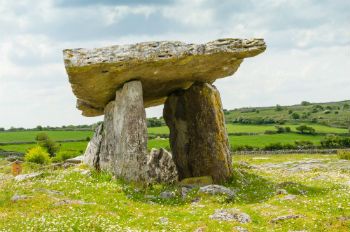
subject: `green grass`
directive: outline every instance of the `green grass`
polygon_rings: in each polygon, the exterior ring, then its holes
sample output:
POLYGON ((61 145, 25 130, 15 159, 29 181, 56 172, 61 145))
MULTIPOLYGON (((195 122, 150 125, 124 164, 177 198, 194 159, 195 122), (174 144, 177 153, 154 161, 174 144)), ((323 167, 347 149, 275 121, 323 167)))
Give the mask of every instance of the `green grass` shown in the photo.
MULTIPOLYGON (((267 130, 271 130, 274 131, 276 130, 275 125, 254 125, 234 124, 227 124, 226 126, 228 133, 237 133, 241 132, 254 133, 263 133, 267 130)), ((317 124, 304 124, 313 127, 316 131, 318 133, 348 133, 348 130, 343 128, 338 128, 317 124)), ((287 124, 283 125, 277 125, 279 126, 286 127, 290 127, 293 132, 297 132, 296 127, 300 126, 300 124, 287 124)))
POLYGON ((164 126, 160 127, 152 127, 148 128, 148 133, 153 134, 169 134, 169 128, 167 126, 164 126))
MULTIPOLYGON (((304 135, 292 133, 286 134, 279 134, 267 135, 263 134, 251 136, 246 135, 240 136, 229 136, 229 142, 231 146, 236 146, 247 145, 257 147, 263 147, 269 144, 278 142, 284 144, 294 144, 295 141, 307 140, 312 142, 316 145, 319 145, 321 140, 326 136, 322 136, 316 135, 317 136, 309 135, 304 135)), ((151 148, 169 147, 169 141, 160 139, 154 139, 148 141, 148 147, 151 148)))
MULTIPOLYGON (((331 162, 338 160, 336 155, 275 155, 271 156, 234 156, 234 173, 233 180, 225 184, 228 187, 235 189, 237 193, 234 200, 230 200, 223 196, 215 196, 201 195, 194 190, 185 200, 180 197, 180 186, 155 185, 146 187, 125 183, 120 180, 111 178, 110 174, 93 172, 91 176, 84 175, 78 170, 85 170, 84 166, 74 167, 67 169, 44 169, 44 176, 21 182, 16 182, 10 177, 8 168, 1 168, 7 162, 0 159, 0 231, 194 231, 200 227, 208 231, 233 231, 234 226, 240 226, 252 231, 279 231, 283 232, 292 231, 331 231, 344 232, 350 230, 350 186, 344 184, 346 180, 350 180, 350 172, 328 169, 315 169, 311 171, 287 172, 284 167, 271 169, 262 167, 251 169, 238 163, 243 161, 251 165, 276 164, 288 161, 293 162, 318 159, 326 165, 331 162), (216 209, 228 209, 235 208, 250 215, 252 219, 251 223, 243 224, 233 221, 216 221, 209 218, 216 209), (282 200, 283 196, 274 194, 281 185, 291 194, 295 194, 296 198, 290 201, 282 200), (54 205, 62 199, 78 200, 95 203, 86 205, 54 205), (275 224, 270 222, 273 218, 290 214, 303 215, 301 218, 288 220, 275 224), (165 190, 175 191, 176 195, 174 199, 164 200, 159 198, 159 193, 165 190), (10 200, 14 194, 31 196, 30 198, 16 202, 10 200), (63 194, 50 194, 46 190, 54 190, 59 191, 63 194), (168 223, 163 225, 160 221, 161 217, 168 218, 168 223), (313 179, 319 176, 326 176, 326 179, 313 179), (190 203, 196 198, 200 198, 198 203, 190 203), (156 197, 151 200, 145 196, 150 195, 156 197)), ((41 166, 24 164, 24 172, 31 172, 38 170, 41 166)))
MULTIPOLYGON (((317 136, 308 135, 304 135, 292 133, 286 134, 279 134, 267 135, 263 134, 252 136, 245 135, 243 136, 229 136, 229 141, 231 146, 246 145, 257 147, 262 147, 266 145, 271 143, 275 143, 279 142, 283 144, 294 144, 295 141, 299 140, 305 140, 313 142, 315 145, 319 145, 320 141, 325 136, 315 135, 317 136)), ((61 143, 61 149, 63 150, 84 151, 88 142, 70 142, 68 143, 61 143)), ((170 145, 168 139, 152 139, 148 141, 148 149, 155 148, 165 148, 169 149, 170 145)), ((0 146, 1 149, 9 151, 25 152, 29 148, 35 146, 35 144, 20 144, 18 145, 10 145, 0 146)))
MULTIPOLYGON (((87 145, 88 142, 84 142, 75 142, 59 143, 60 145, 60 150, 65 151, 76 151, 80 152, 81 151, 85 151, 85 149, 87 145)), ((10 145, 0 146, 1 149, 8 151, 22 152, 26 152, 28 149, 33 147, 37 145, 35 144, 19 144, 17 145, 10 145)))
POLYGON ((294 142, 300 140, 298 141, 304 140, 313 142, 315 145, 319 145, 321 139, 325 137, 323 136, 303 135, 299 134, 290 133, 286 134, 282 134, 264 135, 264 134, 253 136, 229 136, 229 139, 230 145, 236 146, 241 145, 248 145, 256 147, 262 147, 269 144, 274 143, 290 144, 294 144, 294 142))
POLYGON ((92 138, 93 132, 91 131, 19 131, 15 132, 0 132, 0 142, 4 142, 25 141, 35 141, 35 138, 38 133, 43 133, 41 132, 48 134, 49 137, 54 140, 59 140, 80 139, 85 139, 88 137, 92 138))
MULTIPOLYGON (((262 134, 267 130, 275 130, 275 125, 253 125, 231 124, 227 124, 226 126, 228 133, 259 133, 259 135, 249 136, 229 136, 229 141, 232 146, 244 145, 248 145, 256 147, 262 147, 268 144, 279 142, 285 144, 289 143, 292 144, 298 140, 305 140, 310 141, 317 145, 324 136, 317 135, 315 136, 302 135, 294 133, 266 135, 262 134)), ((89 137, 93 137, 93 132, 87 131, 45 131, 53 140, 78 139, 84 139, 89 136, 89 137)), ((26 131, 22 132, 4 132, 0 133, 0 142, 29 141, 33 141, 36 135, 40 131, 26 131)), ((68 143, 61 143, 61 149, 63 150, 84 151, 88 142, 70 142, 68 143)), ((337 128, 316 124, 309 124, 320 133, 347 133, 346 129, 337 128)), ((150 139, 148 142, 148 148, 168 148, 170 147, 168 139, 150 139)), ((34 146, 34 144, 21 144, 19 145, 10 145, 0 146, 0 149, 11 151, 24 152, 28 149, 34 146)), ((148 128, 148 132, 151 134, 168 134, 169 130, 167 126, 159 127, 148 128)), ((286 124, 285 126, 290 126, 293 132, 298 125, 286 124)))

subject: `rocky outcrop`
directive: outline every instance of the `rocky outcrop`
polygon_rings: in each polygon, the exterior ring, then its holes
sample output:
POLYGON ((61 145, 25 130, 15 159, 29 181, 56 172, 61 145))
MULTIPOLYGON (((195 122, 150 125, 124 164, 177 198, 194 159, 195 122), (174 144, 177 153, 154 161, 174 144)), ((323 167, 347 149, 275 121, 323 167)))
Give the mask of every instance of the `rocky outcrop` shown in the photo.
POLYGON ((147 163, 147 176, 148 182, 169 183, 174 183, 178 181, 178 175, 176 167, 172 157, 171 153, 162 148, 160 149, 152 149, 149 155, 147 163))
POLYGON ((178 170, 180 180, 190 177, 207 176, 211 176, 216 184, 224 181, 232 175, 232 170, 228 139, 226 131, 222 106, 219 93, 213 85, 206 83, 195 83, 187 90, 180 90, 170 95, 167 100, 164 107, 164 118, 170 129, 170 143, 174 160, 178 170))
POLYGON ((195 82, 203 82, 212 83, 217 79, 232 75, 238 68, 244 58, 255 56, 263 52, 266 48, 264 41, 260 39, 221 39, 203 44, 188 44, 176 41, 147 42, 128 45, 122 45, 93 49, 67 49, 63 51, 65 65, 73 91, 77 98, 77 106, 85 116, 95 116, 104 114, 106 105, 115 99, 115 91, 120 88, 127 82, 133 80, 141 80, 143 87, 143 99, 145 107, 163 104, 167 96, 178 89, 187 89, 195 82))
POLYGON ((210 216, 210 219, 222 221, 236 221, 242 223, 249 223, 252 221, 250 216, 247 214, 239 211, 238 209, 233 208, 231 209, 221 209, 215 210, 215 212, 214 214, 210 216))

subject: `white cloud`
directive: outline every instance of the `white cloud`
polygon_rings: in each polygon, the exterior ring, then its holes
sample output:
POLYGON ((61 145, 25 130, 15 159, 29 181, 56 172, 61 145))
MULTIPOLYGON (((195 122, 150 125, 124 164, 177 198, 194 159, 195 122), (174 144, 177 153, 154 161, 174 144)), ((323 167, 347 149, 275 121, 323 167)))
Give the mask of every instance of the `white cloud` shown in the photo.
MULTIPOLYGON (((128 4, 128 0, 118 5, 111 1, 94 2, 78 1, 73 5, 64 7, 64 1, 44 0, 22 0, 14 1, 0 0, 0 64, 0 103, 1 107, 0 127, 20 126, 33 127, 39 124, 46 125, 79 124, 91 123, 102 119, 82 117, 75 107, 75 99, 67 79, 62 58, 63 48, 86 47, 95 47, 155 40, 177 40, 200 43, 222 37, 240 37, 244 38, 259 37, 265 38, 268 48, 264 54, 245 60, 234 76, 219 80, 215 83, 221 92, 224 108, 248 106, 285 104, 294 104, 303 100, 316 101, 342 100, 348 98, 348 93, 350 66, 350 3, 341 0, 325 1, 306 0, 302 1, 253 0, 249 1, 180 0, 164 3, 152 0, 152 4, 128 4)), ((162 106, 147 109, 147 116, 161 116, 162 106)))
POLYGON ((177 5, 173 6, 174 5, 164 7, 162 10, 162 14, 164 18, 169 18, 182 23, 186 25, 197 27, 208 27, 214 23, 214 9, 205 6, 206 1, 202 0, 190 0, 192 1, 184 0, 179 0, 177 5))

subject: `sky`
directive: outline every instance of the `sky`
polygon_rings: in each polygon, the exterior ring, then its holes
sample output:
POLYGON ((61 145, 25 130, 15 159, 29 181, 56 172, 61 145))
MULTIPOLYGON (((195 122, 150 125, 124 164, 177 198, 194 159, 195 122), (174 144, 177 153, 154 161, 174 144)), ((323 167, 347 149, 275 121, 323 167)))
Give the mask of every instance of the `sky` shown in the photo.
MULTIPOLYGON (((31 128, 38 125, 51 126, 90 124, 101 121, 102 117, 87 118, 82 116, 80 111, 75 108, 76 99, 72 92, 63 63, 62 50, 66 48, 90 48, 120 44, 127 44, 146 41, 175 40, 191 43, 202 43, 221 38, 264 38, 268 49, 261 55, 244 60, 237 72, 232 76, 218 80, 214 83, 220 91, 224 109, 231 109, 241 107, 297 104, 304 100, 314 102, 336 101, 350 99, 350 0, 171 0, 114 0, 92 1, 88 0, 0 0, 0 127, 22 127, 31 128)), ((163 106, 146 109, 147 117, 161 116, 163 106)))

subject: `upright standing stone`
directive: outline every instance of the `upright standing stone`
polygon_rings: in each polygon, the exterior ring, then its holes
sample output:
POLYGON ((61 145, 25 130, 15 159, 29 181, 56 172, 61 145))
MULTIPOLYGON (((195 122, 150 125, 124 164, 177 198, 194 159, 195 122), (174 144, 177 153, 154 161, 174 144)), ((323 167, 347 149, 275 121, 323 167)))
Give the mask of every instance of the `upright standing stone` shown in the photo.
POLYGON ((84 154, 83 161, 84 163, 89 165, 89 166, 93 167, 98 170, 100 169, 99 162, 99 156, 101 144, 103 136, 103 124, 100 124, 96 129, 94 134, 87 146, 86 150, 84 154))
POLYGON ((143 99, 142 86, 140 81, 132 81, 124 84, 122 88, 116 91, 116 96, 115 100, 110 102, 105 108, 105 115, 102 132, 97 130, 93 140, 90 142, 85 154, 84 161, 90 165, 96 167, 98 166, 101 170, 109 171, 120 177, 130 181, 146 181, 147 145, 147 127, 145 111, 143 104, 143 99), (99 135, 103 136, 100 139, 99 135))
POLYGON ((166 122, 170 129, 170 143, 175 163, 177 167, 180 180, 189 177, 208 176, 212 176, 214 182, 219 183, 224 181, 232 175, 232 170, 228 139, 225 126, 224 117, 220 96, 218 91, 213 85, 206 83, 195 83, 187 90, 180 90, 170 95, 165 102, 164 111, 164 117, 166 122))

